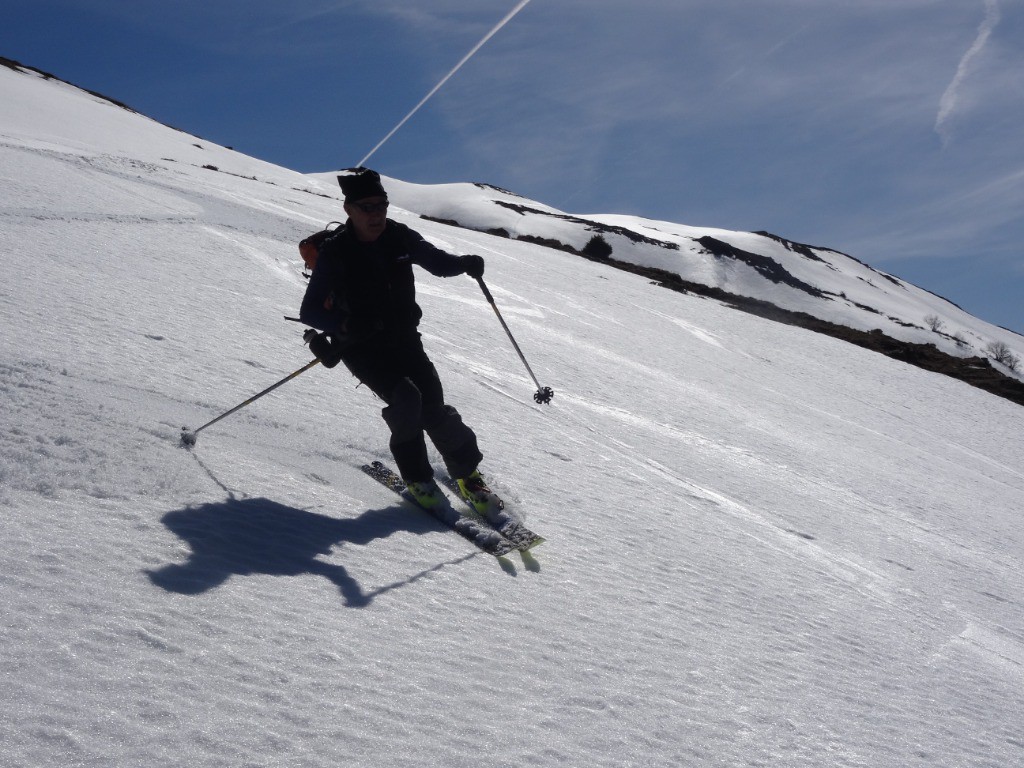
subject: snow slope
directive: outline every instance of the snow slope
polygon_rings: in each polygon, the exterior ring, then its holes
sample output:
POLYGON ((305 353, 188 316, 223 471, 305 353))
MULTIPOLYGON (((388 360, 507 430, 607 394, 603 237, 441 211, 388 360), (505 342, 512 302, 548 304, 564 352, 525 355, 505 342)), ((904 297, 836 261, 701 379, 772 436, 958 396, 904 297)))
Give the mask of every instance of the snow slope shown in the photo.
MULTIPOLYGON (((739 295, 767 301, 785 309, 863 331, 880 330, 892 338, 919 344, 933 344, 948 355, 985 357, 992 342, 1004 344, 1018 360, 1024 357, 1024 336, 980 320, 949 301, 834 250, 795 243, 768 233, 738 232, 682 225, 619 215, 572 215, 483 184, 418 185, 391 179, 391 198, 410 210, 482 232, 501 230, 513 238, 531 237, 555 241, 580 251, 597 234, 607 241, 614 259, 678 274, 683 279, 739 295)), ((1004 374, 1021 379, 1021 372, 999 367, 1004 374)), ((334 180, 330 174, 323 174, 324 183, 334 180)))
POLYGON ((548 540, 531 559, 496 561, 363 476, 357 465, 387 453, 379 405, 342 370, 316 368, 202 433, 194 452, 178 446, 179 428, 204 423, 308 362, 294 315, 304 288, 295 242, 341 212, 329 180, 292 173, 177 132, 57 82, 0 67, 0 403, 0 765, 13 766, 1011 766, 1024 762, 1023 410, 1002 398, 828 338, 756 318, 557 251, 418 219, 416 209, 392 212, 442 247, 486 256, 488 284, 541 382, 557 391, 550 407, 532 403, 533 387, 473 280, 418 275, 424 334, 452 401, 479 433, 489 474, 548 540))

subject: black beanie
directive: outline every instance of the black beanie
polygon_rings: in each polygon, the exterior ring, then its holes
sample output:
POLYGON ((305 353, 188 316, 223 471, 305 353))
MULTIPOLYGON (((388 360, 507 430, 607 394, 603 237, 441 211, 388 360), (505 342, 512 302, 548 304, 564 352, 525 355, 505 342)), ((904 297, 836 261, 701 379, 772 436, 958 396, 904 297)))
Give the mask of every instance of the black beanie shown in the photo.
POLYGON ((378 173, 369 169, 359 167, 355 168, 345 169, 344 174, 337 177, 340 186, 345 196, 345 201, 354 201, 369 197, 380 196, 387 197, 378 173))

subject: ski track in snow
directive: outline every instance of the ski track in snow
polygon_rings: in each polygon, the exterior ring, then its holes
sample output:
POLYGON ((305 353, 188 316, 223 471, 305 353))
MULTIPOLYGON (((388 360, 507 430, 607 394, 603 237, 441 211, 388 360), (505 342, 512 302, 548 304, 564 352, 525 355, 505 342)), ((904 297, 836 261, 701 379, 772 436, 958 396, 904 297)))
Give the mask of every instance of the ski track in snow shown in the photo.
POLYGON ((0 207, 5 279, 0 287, 0 496, 4 533, 0 540, 0 765, 22 768, 110 765, 213 766, 1009 766, 1024 761, 1024 586, 1019 506, 1024 487, 1021 409, 977 390, 798 329, 776 325, 556 251, 427 222, 397 208, 391 214, 458 252, 484 253, 489 287, 540 381, 557 392, 551 406, 536 405, 531 382, 474 281, 417 275, 424 336, 452 402, 479 433, 489 476, 546 542, 527 558, 497 562, 361 474, 359 464, 389 457, 379 403, 342 369, 315 368, 202 433, 191 452, 178 446, 181 426, 197 427, 297 369, 310 358, 293 315, 305 288, 294 243, 341 212, 315 179, 268 166, 106 105, 73 89, 0 69, 0 93, 16 108, 0 117, 0 207), (57 112, 67 121, 32 123, 57 112))

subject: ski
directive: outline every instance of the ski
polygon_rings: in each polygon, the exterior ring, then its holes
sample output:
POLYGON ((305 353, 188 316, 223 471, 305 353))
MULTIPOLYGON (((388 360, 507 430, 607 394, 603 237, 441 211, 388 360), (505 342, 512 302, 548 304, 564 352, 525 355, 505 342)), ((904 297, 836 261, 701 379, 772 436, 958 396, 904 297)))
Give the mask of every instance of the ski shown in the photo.
POLYGON ((375 461, 370 464, 361 465, 361 470, 369 476, 416 507, 430 514, 476 546, 482 551, 497 557, 501 557, 515 551, 521 547, 482 521, 470 516, 462 514, 449 503, 436 508, 428 509, 418 504, 413 496, 407 492, 405 483, 399 475, 386 465, 379 461, 375 461))
MULTIPOLYGON (((487 522, 500 534, 514 545, 515 549, 525 552, 545 541, 543 537, 533 532, 507 512, 503 512, 504 521, 495 523, 487 522)), ((445 475, 441 481, 453 494, 473 510, 474 515, 478 514, 462 496, 456 480, 445 475)))

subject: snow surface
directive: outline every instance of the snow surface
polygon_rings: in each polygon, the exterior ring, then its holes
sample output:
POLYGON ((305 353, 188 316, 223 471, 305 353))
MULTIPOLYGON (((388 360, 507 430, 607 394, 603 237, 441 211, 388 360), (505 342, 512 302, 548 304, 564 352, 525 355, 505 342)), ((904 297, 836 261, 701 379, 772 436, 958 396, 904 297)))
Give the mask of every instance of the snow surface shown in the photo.
POLYGON ((1019 513, 1024 484, 1024 409, 975 388, 809 332, 759 319, 557 251, 428 222, 399 207, 391 213, 443 247, 486 256, 488 284, 540 381, 557 392, 550 407, 532 403, 533 386, 473 280, 418 275, 425 338, 450 398, 480 435, 488 472, 547 541, 532 558, 497 561, 362 475, 359 464, 388 455, 380 405, 341 368, 311 370, 200 434, 193 452, 178 446, 181 426, 198 427, 308 362, 299 326, 281 318, 296 313, 304 288, 295 242, 341 212, 329 180, 292 173, 182 134, 57 82, 0 67, 0 322, 0 610, 0 765, 29 766, 1007 766, 1024 764, 1024 540, 1019 513))

